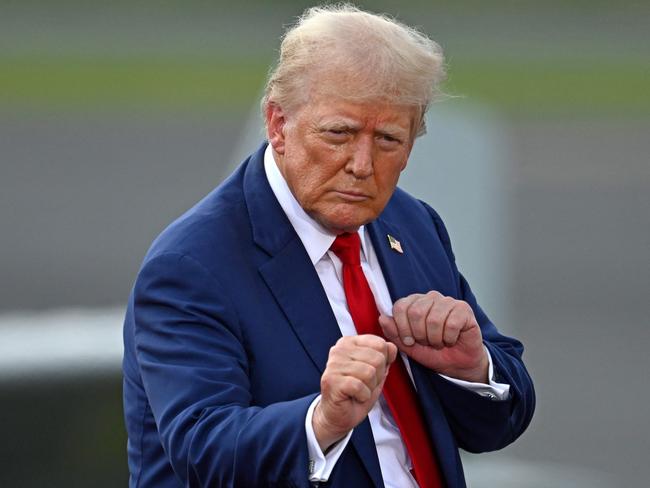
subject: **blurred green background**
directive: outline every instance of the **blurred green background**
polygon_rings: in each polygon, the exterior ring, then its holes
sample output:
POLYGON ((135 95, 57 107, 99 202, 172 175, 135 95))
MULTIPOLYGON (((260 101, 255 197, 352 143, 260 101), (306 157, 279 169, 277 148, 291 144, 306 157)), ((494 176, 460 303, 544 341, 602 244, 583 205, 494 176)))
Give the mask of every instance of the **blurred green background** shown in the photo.
MULTIPOLYGON (((509 295, 514 323, 509 329, 524 341, 540 399, 538 414, 525 438, 506 451, 503 466, 540 466, 561 480, 538 486, 581 486, 579 479, 604 480, 602 486, 642 486, 647 483, 650 428, 647 421, 649 324, 646 311, 650 289, 650 161, 650 4, 645 1, 449 1, 357 2, 360 7, 387 12, 425 32, 444 47, 448 63, 447 106, 470 104, 489 110, 507 131, 513 170, 506 176, 515 236, 508 271, 515 285, 509 295)), ((0 314, 41 313, 73 306, 101 310, 122 307, 149 242, 165 225, 225 177, 236 140, 256 108, 268 67, 275 58, 282 30, 311 3, 295 1, 74 1, 0 0, 0 215, 2 231, 0 314)), ((118 365, 101 374, 0 376, 0 486, 125 486, 127 475, 118 365)), ((26 362, 31 345, 24 344, 26 362)))
MULTIPOLYGON (((3 2, 8 14, 3 23, 2 76, 0 80, 0 102, 8 107, 63 110, 179 110, 223 111, 247 109, 265 77, 270 61, 275 58, 279 30, 310 4, 306 2, 202 2, 195 0, 184 2, 141 1, 131 2, 3 2)), ((445 47, 450 67, 449 91, 493 104, 514 115, 649 115, 650 105, 648 90, 648 8, 646 2, 562 1, 533 2, 517 1, 360 2, 359 6, 387 12, 430 33, 445 47)))

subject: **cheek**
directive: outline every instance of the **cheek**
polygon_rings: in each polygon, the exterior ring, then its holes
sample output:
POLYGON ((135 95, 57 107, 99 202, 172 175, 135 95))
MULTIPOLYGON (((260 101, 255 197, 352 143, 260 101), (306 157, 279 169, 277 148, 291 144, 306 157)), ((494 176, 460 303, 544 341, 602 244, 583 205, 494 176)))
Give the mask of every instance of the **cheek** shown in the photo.
POLYGON ((323 172, 314 170, 314 168, 306 169, 306 173, 300 181, 301 191, 306 202, 314 204, 325 199, 327 184, 329 180, 323 172))
POLYGON ((335 160, 320 158, 312 158, 309 163, 301 166, 297 179, 300 183, 303 192, 311 195, 315 198, 326 192, 327 188, 332 186, 336 186, 337 179, 339 175, 339 166, 335 160))
POLYGON ((376 179, 378 188, 381 193, 387 192, 387 193, 391 194, 398 182, 401 171, 402 165, 394 164, 388 168, 388 170, 378 174, 376 179))
POLYGON ((292 192, 302 207, 306 209, 310 208, 318 201, 322 194, 322 183, 320 180, 318 172, 314 170, 313 164, 302 164, 294 167, 290 177, 286 180, 292 192))

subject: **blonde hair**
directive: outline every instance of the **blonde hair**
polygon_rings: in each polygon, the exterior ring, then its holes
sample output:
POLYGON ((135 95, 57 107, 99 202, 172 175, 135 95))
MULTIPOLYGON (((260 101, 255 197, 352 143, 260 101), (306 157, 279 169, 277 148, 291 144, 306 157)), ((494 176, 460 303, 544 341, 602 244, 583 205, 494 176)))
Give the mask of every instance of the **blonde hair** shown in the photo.
POLYGON ((262 101, 263 113, 271 102, 289 110, 307 102, 312 90, 356 101, 369 101, 380 100, 393 104, 416 106, 420 109, 421 124, 420 133, 424 131, 424 115, 430 104, 441 95, 440 86, 445 77, 444 58, 441 47, 422 33, 387 16, 363 11, 349 4, 328 6, 318 6, 307 9, 294 26, 287 30, 281 43, 279 60, 270 73, 262 101))

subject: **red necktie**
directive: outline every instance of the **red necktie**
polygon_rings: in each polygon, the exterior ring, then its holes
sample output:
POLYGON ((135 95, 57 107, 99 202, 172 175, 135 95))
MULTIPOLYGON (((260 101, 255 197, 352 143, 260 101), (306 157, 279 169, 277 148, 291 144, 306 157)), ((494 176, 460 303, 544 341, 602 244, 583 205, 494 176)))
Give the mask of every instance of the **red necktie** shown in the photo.
MULTIPOLYGON (((433 446, 428 436, 414 388, 399 354, 397 359, 391 366, 383 388, 383 394, 400 431, 402 439, 406 446, 412 462, 414 476, 420 488, 441 488, 443 484, 433 446)), ((345 294, 352 319, 359 334, 372 334, 384 337, 378 322, 379 313, 373 296, 360 264, 360 239, 358 233, 344 233, 336 237, 331 249, 343 262, 343 281, 345 294)))

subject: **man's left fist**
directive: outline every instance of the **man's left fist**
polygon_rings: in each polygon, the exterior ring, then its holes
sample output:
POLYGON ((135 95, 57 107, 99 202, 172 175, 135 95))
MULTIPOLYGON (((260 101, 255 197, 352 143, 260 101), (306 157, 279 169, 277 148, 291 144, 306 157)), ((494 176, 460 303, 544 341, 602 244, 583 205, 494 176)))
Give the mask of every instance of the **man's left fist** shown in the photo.
POLYGON ((461 380, 482 383, 488 383, 488 357, 483 345, 481 331, 471 308, 466 302, 445 296, 435 291, 431 291, 426 294, 414 294, 400 299, 393 304, 393 317, 385 315, 379 316, 379 323, 387 339, 395 344, 400 351, 433 371, 461 380))

